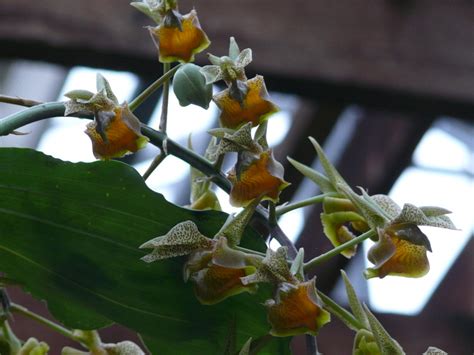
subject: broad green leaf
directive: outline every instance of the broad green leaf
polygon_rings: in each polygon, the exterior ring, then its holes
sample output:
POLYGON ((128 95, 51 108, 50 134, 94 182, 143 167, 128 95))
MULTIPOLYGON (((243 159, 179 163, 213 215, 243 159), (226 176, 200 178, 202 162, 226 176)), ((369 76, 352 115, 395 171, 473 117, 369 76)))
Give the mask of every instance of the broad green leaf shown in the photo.
MULTIPOLYGON (((202 305, 195 299, 191 285, 182 283, 182 257, 149 264, 139 260, 148 252, 137 248, 150 239, 165 234, 176 224, 188 220, 193 221, 204 235, 213 237, 227 218, 225 214, 213 211, 199 212, 178 207, 166 201, 162 195, 149 190, 137 172, 126 164, 114 161, 75 164, 61 161, 29 149, 5 148, 0 150, 0 270, 17 281, 36 298, 46 300, 53 315, 67 327, 83 329, 95 329, 117 322, 140 333, 153 354, 220 354, 224 348, 229 321, 235 317, 237 324, 237 346, 241 347, 249 337, 257 338, 268 333, 269 327, 262 303, 271 296, 271 292, 262 286, 256 295, 239 295, 211 307, 202 305)), ((263 354, 288 354, 288 340, 274 340, 263 350, 263 354)), ((243 239, 245 247, 262 249, 264 242, 248 243, 259 239, 249 229, 243 239)))

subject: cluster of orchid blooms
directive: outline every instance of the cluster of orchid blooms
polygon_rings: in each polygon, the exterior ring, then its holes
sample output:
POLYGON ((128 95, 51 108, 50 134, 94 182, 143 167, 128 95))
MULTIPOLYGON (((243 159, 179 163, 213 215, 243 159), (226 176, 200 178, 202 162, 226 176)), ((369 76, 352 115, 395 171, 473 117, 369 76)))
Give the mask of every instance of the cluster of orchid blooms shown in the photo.
MULTIPOLYGON (((193 221, 185 221, 172 228, 166 235, 156 237, 140 247, 153 250, 142 259, 147 262, 188 255, 183 271, 185 280, 193 283, 196 297, 202 304, 211 305, 243 292, 255 292, 261 282, 274 284, 274 297, 265 303, 272 336, 287 336, 306 333, 316 335, 321 327, 330 320, 331 306, 322 301, 315 286, 315 278, 308 280, 304 274, 311 266, 311 262, 304 263, 302 249, 294 260, 289 260, 285 246, 274 251, 268 247, 265 257, 239 247, 244 229, 262 200, 278 203, 280 192, 288 185, 283 176, 283 166, 274 158, 266 140, 267 120, 279 108, 270 101, 263 77, 258 75, 250 79, 246 77, 245 68, 252 60, 252 49, 240 50, 235 40, 231 36, 228 56, 219 57, 208 54, 211 64, 201 68, 191 63, 195 55, 208 47, 211 42, 201 28, 195 9, 184 15, 179 12, 176 0, 145 0, 131 4, 158 23, 149 29, 162 63, 184 62, 176 72, 173 81, 175 93, 182 104, 196 104, 207 108, 211 98, 220 110, 220 127, 209 131, 212 137, 204 157, 220 169, 223 154, 237 152, 237 162, 227 176, 231 184, 230 201, 233 206, 245 207, 239 214, 232 216, 212 238, 201 234, 193 221), (222 80, 227 88, 212 96, 212 84, 222 80)), ((417 207, 408 203, 401 208, 386 195, 369 196, 362 188, 358 194, 347 184, 326 157, 318 143, 310 138, 324 169, 324 173, 318 172, 296 161, 288 159, 294 167, 317 184, 324 195, 321 218, 325 234, 336 249, 340 248, 341 254, 348 258, 354 256, 361 233, 375 242, 369 251, 368 259, 375 265, 364 272, 367 278, 395 275, 409 277, 421 277, 430 270, 426 252, 431 250, 429 240, 418 226, 427 226, 454 229, 447 210, 436 207, 417 207)), ((95 115, 94 121, 88 124, 86 132, 92 141, 94 155, 101 159, 117 158, 141 148, 149 141, 140 131, 140 123, 126 103, 120 105, 106 80, 99 75, 97 94, 77 89, 65 95, 71 99, 66 105, 66 115, 84 112, 95 115)), ((382 344, 383 328, 368 310, 360 305, 345 275, 344 276, 354 316, 360 324, 355 343, 354 354, 379 354, 382 344)), ((192 169, 191 209, 220 209, 219 202, 211 187, 211 181, 196 169, 192 169)), ((399 345, 393 341, 388 346, 401 353, 399 345)))

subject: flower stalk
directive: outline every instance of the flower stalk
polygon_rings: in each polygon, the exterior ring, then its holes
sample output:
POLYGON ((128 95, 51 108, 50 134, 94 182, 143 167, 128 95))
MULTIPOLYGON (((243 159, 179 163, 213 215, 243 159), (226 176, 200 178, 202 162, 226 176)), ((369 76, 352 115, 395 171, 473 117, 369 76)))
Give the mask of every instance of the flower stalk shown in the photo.
POLYGON ((164 71, 163 75, 154 82, 141 93, 134 99, 129 103, 129 107, 132 112, 136 109, 151 95, 158 89, 171 79, 174 74, 183 64, 179 64, 166 71, 164 71))
POLYGON ((77 338, 74 334, 74 332, 35 313, 20 305, 13 303, 12 302, 10 308, 11 312, 20 314, 37 322, 44 325, 50 329, 74 341, 80 342, 81 340, 77 338))
POLYGON ((327 252, 316 257, 304 264, 304 268, 305 272, 309 272, 316 266, 339 254, 343 251, 355 245, 359 244, 365 240, 375 235, 376 233, 374 230, 370 230, 339 246, 334 248, 327 252))
POLYGON ((319 203, 323 202, 323 200, 327 197, 335 196, 335 194, 333 193, 326 193, 319 195, 293 203, 284 205, 276 208, 276 214, 278 217, 293 210, 308 206, 319 203))

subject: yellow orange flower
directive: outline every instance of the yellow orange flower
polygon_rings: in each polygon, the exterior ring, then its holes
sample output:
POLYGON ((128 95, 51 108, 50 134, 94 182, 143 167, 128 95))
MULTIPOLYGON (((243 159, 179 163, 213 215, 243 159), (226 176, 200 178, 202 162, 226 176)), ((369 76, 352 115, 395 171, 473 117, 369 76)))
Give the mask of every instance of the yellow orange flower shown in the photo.
POLYGON ((173 12, 181 26, 173 25, 168 25, 163 21, 159 26, 150 28, 150 33, 159 52, 159 61, 169 63, 177 61, 184 62, 189 62, 194 60, 194 55, 202 51, 211 44, 207 36, 200 26, 196 11, 194 10, 185 15, 173 12))
POLYGON ((316 293, 315 286, 315 279, 295 285, 288 283, 283 283, 279 286, 275 300, 268 300, 265 304, 268 311, 268 319, 272 327, 270 333, 275 336, 288 336, 306 333, 316 335, 321 327, 330 321, 330 314, 322 308, 322 304, 316 293))
POLYGON ((253 199, 263 196, 264 200, 278 201, 279 195, 282 190, 289 185, 283 178, 283 166, 273 158, 270 150, 262 153, 256 158, 250 157, 247 162, 239 162, 242 165, 240 173, 233 170, 229 172, 228 177, 232 184, 232 188, 230 194, 230 203, 236 207, 248 205, 253 199))
POLYGON ((388 275, 411 277, 421 277, 427 274, 430 268, 427 256, 427 248, 423 245, 418 245, 404 239, 398 237, 391 231, 389 230, 384 233, 380 234, 378 243, 373 246, 369 252, 368 256, 370 261, 375 264, 375 268, 368 268, 365 272, 366 278, 378 277, 382 278, 388 275))
POLYGON ((217 240, 216 245, 212 251, 200 251, 193 253, 184 268, 185 279, 189 279, 193 282, 195 294, 198 300, 203 304, 209 305, 217 303, 231 296, 244 292, 256 292, 257 285, 244 285, 241 279, 255 272, 256 268, 248 263, 246 254, 228 247, 227 240, 224 236, 217 240))
POLYGON ((247 122, 252 122, 254 127, 266 120, 269 115, 278 111, 278 107, 271 102, 262 76, 257 76, 243 83, 247 89, 245 96, 241 102, 231 95, 231 89, 229 88, 224 90, 213 97, 214 101, 221 111, 220 118, 222 126, 235 129, 247 122))
POLYGON ((99 159, 107 159, 121 157, 131 152, 135 152, 144 147, 148 140, 140 132, 140 125, 139 120, 135 117, 126 104, 120 106, 116 106, 111 112, 99 112, 95 121, 88 124, 85 132, 90 138, 92 142, 94 156, 99 159))

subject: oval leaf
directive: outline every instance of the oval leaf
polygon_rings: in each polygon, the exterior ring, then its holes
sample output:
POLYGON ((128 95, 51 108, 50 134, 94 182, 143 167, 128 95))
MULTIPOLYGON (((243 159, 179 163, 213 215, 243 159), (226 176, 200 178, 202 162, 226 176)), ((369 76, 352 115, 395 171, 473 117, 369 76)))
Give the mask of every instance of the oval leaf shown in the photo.
MULTIPOLYGON (((266 334, 269 329, 262 303, 272 294, 263 288, 258 294, 233 297, 213 307, 202 306, 195 298, 190 285, 182 283, 182 259, 174 259, 148 264, 139 259, 147 253, 137 247, 150 239, 166 233, 173 226, 185 220, 193 220, 204 235, 213 236, 226 220, 226 214, 212 211, 198 212, 181 208, 166 201, 163 196, 148 189, 140 175, 128 165, 114 161, 75 164, 61 161, 29 149, 5 148, 0 150, 0 270, 16 280, 36 297, 46 300, 53 316, 70 328, 95 329, 117 322, 142 334, 153 354, 222 354, 229 322, 235 317, 238 326, 237 345, 242 346, 250 335, 255 338, 266 334)), ((274 340, 263 350, 263 354, 288 354, 288 340, 274 340)), ((258 240, 248 230, 244 240, 258 240)), ((255 248, 255 244, 246 247, 255 248)))

